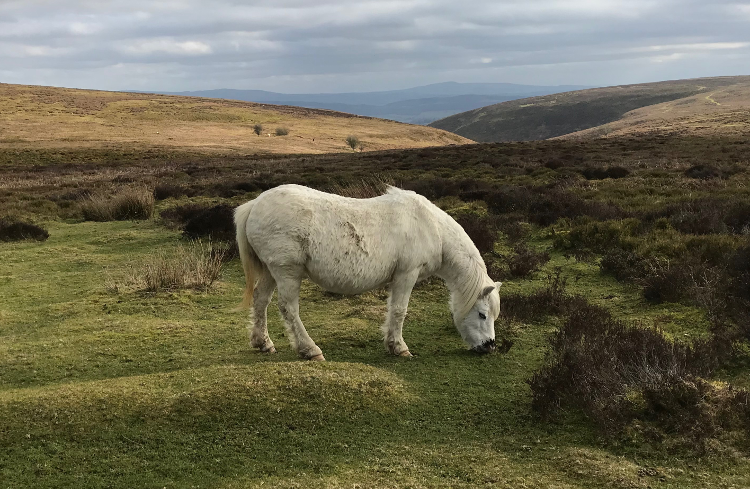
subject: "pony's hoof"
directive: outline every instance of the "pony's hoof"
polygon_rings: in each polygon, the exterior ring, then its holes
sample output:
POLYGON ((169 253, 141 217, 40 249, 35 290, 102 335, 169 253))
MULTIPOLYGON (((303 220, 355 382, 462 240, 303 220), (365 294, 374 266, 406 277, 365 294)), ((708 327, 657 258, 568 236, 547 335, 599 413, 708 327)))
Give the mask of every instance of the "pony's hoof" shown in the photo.
POLYGON ((398 355, 401 357, 411 357, 413 356, 410 352, 409 350, 404 350, 398 355))
POLYGON ((324 355, 320 354, 309 358, 310 361, 325 361, 324 355))

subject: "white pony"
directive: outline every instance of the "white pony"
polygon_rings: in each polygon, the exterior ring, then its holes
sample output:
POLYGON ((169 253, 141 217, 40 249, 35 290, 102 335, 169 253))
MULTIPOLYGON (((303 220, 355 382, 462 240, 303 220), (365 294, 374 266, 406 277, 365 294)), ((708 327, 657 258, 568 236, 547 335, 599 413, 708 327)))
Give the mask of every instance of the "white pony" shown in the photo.
POLYGON ((388 284, 390 291, 386 321, 382 327, 386 349, 394 355, 411 356, 401 334, 411 291, 417 281, 434 275, 444 279, 451 293, 450 305, 455 325, 465 342, 476 352, 487 353, 495 349, 494 322, 499 314, 499 282, 493 282, 475 245, 457 222, 427 199, 413 192, 390 187, 384 195, 367 199, 347 198, 296 185, 283 185, 264 192, 255 199, 235 208, 235 220, 238 246, 246 280, 243 307, 253 306, 253 325, 250 334, 250 346, 272 353, 276 351, 267 331, 267 308, 274 290, 278 287, 278 304, 292 345, 301 357, 312 360, 324 360, 321 350, 308 335, 299 317, 299 294, 301 280, 306 277, 326 290, 342 294, 359 294, 388 284))

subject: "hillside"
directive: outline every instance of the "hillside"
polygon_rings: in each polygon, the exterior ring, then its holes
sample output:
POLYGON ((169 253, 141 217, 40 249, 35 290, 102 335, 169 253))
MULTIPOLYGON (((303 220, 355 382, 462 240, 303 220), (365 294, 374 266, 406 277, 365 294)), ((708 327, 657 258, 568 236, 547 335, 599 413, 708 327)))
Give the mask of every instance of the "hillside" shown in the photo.
POLYGON ((695 95, 634 110, 627 113, 621 118, 607 124, 561 136, 565 138, 571 138, 607 136, 618 136, 649 133, 656 133, 676 135, 725 136, 750 136, 750 80, 712 90, 705 90, 695 95))
MULTIPOLYGON (((511 101, 462 113, 433 122, 430 126, 450 131, 480 142, 520 141, 547 139, 587 130, 607 124, 607 131, 616 129, 626 134, 625 126, 633 127, 632 123, 638 120, 638 127, 644 130, 650 130, 663 126, 659 121, 664 113, 680 108, 667 117, 673 130, 692 132, 701 126, 722 127, 726 124, 710 118, 717 116, 728 121, 749 120, 746 103, 738 105, 734 102, 725 106, 709 102, 713 94, 724 94, 722 100, 743 100, 750 84, 750 77, 716 77, 590 89, 511 101), (658 109, 639 112, 636 119, 632 119, 631 111, 661 105, 658 109), (627 115, 628 122, 609 126, 627 115)), ((601 131, 589 131, 588 135, 601 134, 601 131)))
POLYGON ((115 147, 176 149, 201 152, 302 153, 323 153, 351 151, 344 141, 348 135, 357 135, 366 150, 424 147, 472 142, 459 136, 430 128, 324 110, 203 98, 0 84, 0 148, 111 148, 115 147), (276 136, 274 130, 283 126, 290 131, 287 136, 276 136), (263 124, 263 133, 259 137, 252 131, 255 124, 263 124))

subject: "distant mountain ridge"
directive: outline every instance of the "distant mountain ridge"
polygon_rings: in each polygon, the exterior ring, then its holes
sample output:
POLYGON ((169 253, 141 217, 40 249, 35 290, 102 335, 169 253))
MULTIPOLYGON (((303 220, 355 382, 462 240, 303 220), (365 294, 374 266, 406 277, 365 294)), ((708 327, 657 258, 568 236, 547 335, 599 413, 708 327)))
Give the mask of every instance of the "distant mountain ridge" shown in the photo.
POLYGON ((481 107, 515 99, 582 89, 587 87, 567 85, 557 86, 539 86, 504 83, 468 83, 446 82, 398 90, 367 92, 288 94, 258 90, 220 89, 179 92, 151 92, 162 94, 235 100, 333 110, 365 116, 376 117, 410 123, 425 124, 454 114, 481 107))
POLYGON ((750 100, 750 76, 733 76, 679 80, 589 89, 513 100, 460 113, 432 122, 429 126, 449 131, 479 142, 497 142, 539 140, 575 134, 586 137, 606 134, 651 131, 664 131, 697 133, 715 130, 719 126, 735 133, 750 121, 750 113, 746 100, 750 100), (713 92, 725 94, 722 101, 710 100, 713 92), (656 109, 647 111, 648 106, 656 109), (728 92, 728 87, 736 87, 728 92), (679 112, 681 119, 675 117, 679 112))

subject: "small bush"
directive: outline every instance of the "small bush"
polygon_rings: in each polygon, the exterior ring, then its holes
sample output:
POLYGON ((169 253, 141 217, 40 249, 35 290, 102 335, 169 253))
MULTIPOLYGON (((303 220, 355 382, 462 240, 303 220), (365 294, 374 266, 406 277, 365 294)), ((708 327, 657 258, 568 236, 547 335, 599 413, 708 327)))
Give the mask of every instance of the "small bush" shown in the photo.
POLYGON ((80 209, 84 219, 91 221, 98 221, 143 220, 149 219, 153 215, 154 207, 154 197, 153 192, 143 188, 132 188, 110 197, 100 195, 87 198, 81 205, 80 209))
POLYGON ((684 173, 686 177, 697 179, 708 179, 717 178, 721 176, 721 172, 716 168, 710 165, 694 165, 687 169, 684 173))
POLYGON ((195 195, 195 191, 187 187, 167 183, 165 184, 160 184, 155 186, 153 193, 156 200, 164 200, 168 198, 176 198, 184 196, 190 197, 195 195))
POLYGON ((49 233, 41 227, 32 223, 3 216, 0 220, 0 241, 7 242, 13 241, 30 240, 43 241, 49 238, 49 233))
POLYGON ((551 259, 548 252, 538 252, 531 249, 524 243, 518 243, 513 250, 513 254, 505 259, 511 276, 515 278, 524 278, 539 270, 545 264, 551 259))
POLYGON ((289 129, 285 127, 277 127, 275 130, 275 135, 278 136, 285 136, 289 134, 289 129))
POLYGON ((262 124, 255 124, 253 127, 253 132, 258 136, 260 136, 262 134, 263 128, 262 124))
POLYGON ((608 178, 615 179, 624 178, 630 175, 630 171, 624 167, 614 166, 607 168, 602 168, 588 167, 581 171, 581 174, 588 180, 599 180, 608 178))
POLYGON ((605 252, 601 259, 599 266, 602 273, 611 275, 620 281, 630 281, 645 274, 646 265, 645 259, 635 252, 616 247, 613 247, 605 252))
POLYGON ((356 136, 350 135, 345 140, 347 144, 351 149, 355 150, 360 144, 360 140, 356 136))

